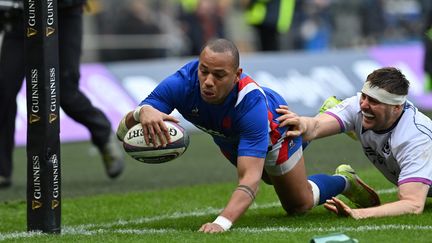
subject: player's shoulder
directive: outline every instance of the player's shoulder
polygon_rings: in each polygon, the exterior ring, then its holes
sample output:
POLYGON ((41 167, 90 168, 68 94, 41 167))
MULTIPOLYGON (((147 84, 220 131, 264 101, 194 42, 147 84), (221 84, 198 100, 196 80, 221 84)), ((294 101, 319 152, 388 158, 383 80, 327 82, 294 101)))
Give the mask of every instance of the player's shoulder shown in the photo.
POLYGON ((360 93, 356 94, 358 95, 353 96, 343 99, 340 103, 336 104, 332 107, 327 109, 324 113, 329 113, 334 114, 338 116, 343 116, 352 117, 359 116, 361 115, 359 101, 360 103, 360 93))
POLYGON ((245 73, 242 73, 238 82, 238 91, 240 92, 246 89, 252 90, 257 89, 262 89, 258 83, 251 77, 245 73))
POLYGON ((356 95, 349 97, 343 100, 340 104, 343 106, 350 106, 356 109, 360 109, 360 105, 361 93, 357 93, 356 95))
POLYGON ((180 68, 177 71, 174 75, 172 75, 167 79, 174 80, 174 82, 181 82, 182 86, 184 85, 188 86, 192 85, 192 86, 196 85, 196 84, 198 80, 198 63, 199 63, 198 59, 193 59, 185 64, 180 68))
POLYGON ((402 116, 398 122, 395 136, 396 134, 399 138, 408 136, 410 140, 421 140, 425 139, 431 141, 432 141, 432 123, 431 119, 418 110, 412 103, 408 101, 405 105, 404 110, 402 116))
POLYGON ((238 83, 236 91, 233 91, 238 93, 236 102, 235 107, 236 107, 241 104, 246 104, 252 101, 252 100, 261 99, 265 101, 265 93, 262 87, 257 83, 249 76, 245 74, 242 74, 238 83))
POLYGON ((190 60, 184 64, 181 68, 182 69, 197 69, 199 64, 199 59, 195 58, 191 60, 190 60))
POLYGON ((197 59, 193 59, 182 66, 177 72, 183 79, 196 79, 197 77, 197 73, 199 62, 199 60, 197 59))
POLYGON ((415 107, 414 104, 409 101, 408 100, 404 106, 404 111, 401 118, 402 122, 403 125, 412 127, 423 126, 429 128, 429 130, 431 129, 431 125, 432 123, 431 119, 424 114, 415 107))

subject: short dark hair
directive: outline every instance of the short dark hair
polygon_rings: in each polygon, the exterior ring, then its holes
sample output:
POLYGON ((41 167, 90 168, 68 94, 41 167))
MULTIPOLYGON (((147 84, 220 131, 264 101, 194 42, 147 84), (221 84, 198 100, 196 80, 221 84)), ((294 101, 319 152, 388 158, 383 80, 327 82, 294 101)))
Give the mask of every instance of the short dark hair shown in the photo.
POLYGON ((399 69, 392 67, 386 67, 375 70, 367 76, 367 81, 371 82, 371 87, 378 87, 383 89, 393 94, 400 95, 407 95, 409 87, 409 82, 399 69))
POLYGON ((219 53, 230 52, 233 57, 233 61, 235 66, 234 68, 236 69, 240 66, 240 61, 239 52, 235 44, 231 41, 226 39, 220 38, 218 39, 211 40, 204 45, 201 51, 201 52, 207 47, 211 50, 217 53, 219 53))

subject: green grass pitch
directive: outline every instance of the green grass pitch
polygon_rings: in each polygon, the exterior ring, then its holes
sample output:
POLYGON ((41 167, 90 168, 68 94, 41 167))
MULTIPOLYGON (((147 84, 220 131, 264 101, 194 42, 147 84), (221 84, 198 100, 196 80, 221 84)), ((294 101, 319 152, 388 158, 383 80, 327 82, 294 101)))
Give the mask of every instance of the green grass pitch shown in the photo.
MULTIPOLYGON (((126 171, 118 180, 112 181, 105 176, 102 164, 95 148, 87 143, 62 144, 62 235, 46 235, 26 232, 26 157, 24 148, 18 148, 14 155, 15 160, 14 181, 12 188, 0 191, 0 241, 27 242, 231 242, 308 242, 312 237, 336 233, 344 233, 363 242, 429 242, 432 237, 432 203, 428 200, 425 212, 421 215, 413 215, 355 221, 349 218, 339 218, 327 211, 321 206, 304 215, 298 216, 286 216, 277 199, 272 187, 262 184, 255 203, 230 231, 222 234, 210 235, 197 232, 202 223, 213 221, 227 201, 236 185, 236 171, 220 154, 208 135, 199 133, 192 135, 190 147, 182 157, 169 163, 158 165, 146 165, 128 158, 126 171)), ((361 152, 360 145, 343 134, 332 138, 321 139, 310 144, 305 153, 308 173, 332 173, 339 163, 350 163, 363 179, 379 191, 381 199, 385 203, 397 199, 395 187, 386 181, 383 176, 376 171, 361 152)))

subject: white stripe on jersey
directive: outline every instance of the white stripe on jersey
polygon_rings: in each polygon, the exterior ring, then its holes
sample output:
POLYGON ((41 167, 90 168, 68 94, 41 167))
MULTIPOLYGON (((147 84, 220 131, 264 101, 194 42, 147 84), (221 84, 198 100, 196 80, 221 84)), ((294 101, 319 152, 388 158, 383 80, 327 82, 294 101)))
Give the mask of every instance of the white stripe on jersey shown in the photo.
POLYGON ((235 107, 239 104, 248 93, 252 91, 257 89, 265 96, 266 96, 264 92, 261 87, 259 87, 256 83, 252 82, 248 84, 240 90, 238 96, 237 101, 235 105, 235 107))

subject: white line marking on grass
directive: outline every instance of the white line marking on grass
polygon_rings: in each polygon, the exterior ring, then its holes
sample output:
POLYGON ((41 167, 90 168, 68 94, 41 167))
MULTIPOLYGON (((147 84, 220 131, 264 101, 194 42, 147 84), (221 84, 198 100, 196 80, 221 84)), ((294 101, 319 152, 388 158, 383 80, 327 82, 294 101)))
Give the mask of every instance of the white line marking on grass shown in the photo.
MULTIPOLYGON (((328 232, 363 232, 376 231, 395 230, 418 231, 428 231, 432 230, 432 225, 407 225, 392 224, 388 225, 376 225, 352 227, 275 227, 253 228, 248 227, 240 228, 235 228, 230 231, 248 233, 260 234, 272 232, 284 232, 295 233, 297 232, 302 233, 312 232, 316 233, 321 232, 323 233, 328 232)), ((146 228, 148 229, 104 229, 86 230, 70 227, 68 229, 62 230, 62 235, 75 235, 90 236, 100 234, 120 234, 143 235, 157 234, 176 233, 180 233, 195 232, 190 230, 164 229, 146 228)), ((22 232, 20 233, 0 234, 0 241, 7 240, 14 240, 22 238, 30 238, 36 236, 42 236, 46 234, 38 232, 22 232)))
MULTIPOLYGON (((176 219, 190 217, 196 217, 203 216, 220 213, 223 208, 212 208, 210 207, 203 210, 198 210, 190 212, 177 212, 170 214, 156 216, 148 217, 143 217, 131 220, 123 220, 121 219, 117 221, 109 223, 97 224, 91 224, 79 225, 80 229, 101 228, 110 228, 116 226, 134 225, 153 222, 170 219, 176 219)), ((262 209, 280 206, 280 202, 272 202, 274 203, 260 204, 262 205, 254 204, 249 209, 262 209)), ((73 227, 76 228, 78 227, 73 227)))
POLYGON ((394 193, 398 191, 398 188, 396 187, 394 187, 392 188, 379 190, 375 191, 379 194, 389 194, 394 193))
MULTIPOLYGON (((179 230, 171 229, 144 229, 140 230, 130 229, 113 230, 112 227, 121 226, 134 225, 155 222, 163 220, 176 219, 190 217, 196 217, 215 214, 219 213, 223 209, 212 208, 210 207, 203 210, 198 210, 191 212, 173 212, 175 213, 148 217, 144 217, 131 220, 123 220, 121 219, 110 223, 94 224, 86 224, 74 226, 63 226, 62 230, 62 234, 67 235, 92 235, 106 233, 141 234, 149 234, 173 232, 180 232, 179 230)), ((235 231, 255 232, 280 231, 294 232, 325 231, 363 231, 382 230, 382 227, 388 227, 388 229, 401 229, 424 230, 431 230, 432 226, 391 225, 382 226, 363 226, 352 228, 348 227, 330 228, 298 228, 282 227, 260 228, 236 228, 235 231)), ((11 232, 13 233, 0 234, 0 241, 11 239, 28 238, 36 236, 45 235, 40 232, 11 232)), ((249 209, 262 209, 276 207, 280 207, 280 201, 263 204, 253 204, 249 209)), ((378 194, 387 194, 396 192, 398 188, 392 188, 377 191, 378 194)))
POLYGON ((185 230, 167 229, 153 229, 149 228, 151 229, 138 229, 140 230, 134 229, 122 229, 114 230, 115 233, 130 234, 158 234, 173 233, 184 232, 188 232, 185 230))
MULTIPOLYGON (((170 214, 148 217, 143 217, 131 220, 123 220, 121 219, 117 221, 109 223, 97 224, 87 224, 78 226, 82 229, 99 228, 110 228, 116 226, 134 225, 139 224, 154 222, 169 219, 175 219, 189 217, 196 217, 208 215, 215 214, 219 213, 222 209, 208 208, 207 209, 190 212, 177 212, 170 214)), ((75 228, 77 227, 72 227, 75 228)))
POLYGON ((6 240, 9 239, 29 238, 36 236, 43 235, 43 233, 39 232, 12 232, 14 233, 1 234, 0 232, 0 241, 6 240))
POLYGON ((371 231, 394 230, 432 230, 432 225, 426 225, 422 226, 418 225, 404 225, 393 224, 389 225, 372 225, 368 226, 348 227, 325 227, 327 228, 319 227, 310 227, 306 228, 302 227, 276 227, 254 228, 247 227, 245 228, 234 228, 233 231, 237 231, 249 233, 254 233, 277 232, 339 232, 360 232, 371 231))

